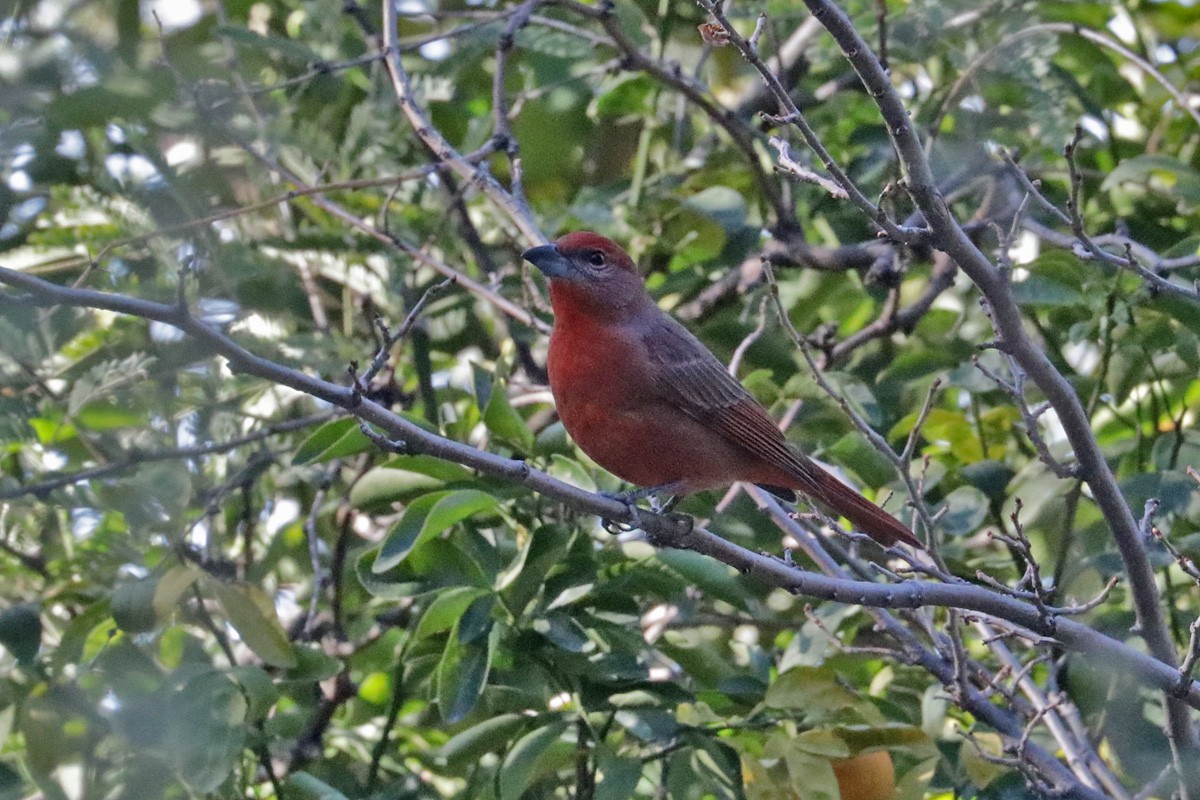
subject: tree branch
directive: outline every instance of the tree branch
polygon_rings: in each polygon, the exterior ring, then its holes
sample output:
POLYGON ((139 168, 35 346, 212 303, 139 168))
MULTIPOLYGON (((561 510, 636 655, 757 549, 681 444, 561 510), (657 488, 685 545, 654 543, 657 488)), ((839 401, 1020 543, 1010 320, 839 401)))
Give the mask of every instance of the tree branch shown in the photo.
MULTIPOLYGON (((1074 389, 1025 331, 1022 316, 1008 283, 962 229, 938 190, 928 161, 904 104, 873 53, 844 12, 829 0, 805 0, 805 4, 832 34, 881 111, 906 176, 908 191, 929 223, 934 245, 952 257, 986 296, 992 308, 994 323, 1005 347, 1038 386, 1055 409, 1080 464, 1081 473, 1111 529, 1126 568, 1140 628, 1150 650, 1160 662, 1174 666, 1178 663, 1176 650, 1164 618, 1154 574, 1137 532, 1137 525, 1104 456, 1091 431, 1090 422, 1074 389)), ((1174 695, 1167 698, 1168 735, 1191 752, 1199 749, 1196 734, 1185 706, 1174 695)))
POLYGON ((803 572, 779 559, 751 552, 704 529, 694 528, 686 518, 647 512, 601 494, 594 494, 562 482, 524 462, 499 456, 431 433, 349 388, 337 385, 250 352, 223 333, 174 304, 165 304, 92 290, 64 287, 0 266, 0 282, 21 289, 25 295, 0 295, 0 302, 22 302, 41 307, 64 306, 106 310, 173 325, 227 359, 232 370, 278 383, 340 407, 409 449, 476 469, 487 475, 521 485, 555 499, 580 512, 598 515, 604 519, 637 525, 660 546, 688 549, 713 557, 744 572, 754 572, 778 587, 817 598, 884 608, 955 607, 987 614, 1060 641, 1066 647, 1100 657, 1200 710, 1200 682, 1182 679, 1176 667, 1143 653, 1072 620, 1044 615, 1037 607, 979 586, 911 580, 898 585, 836 579, 803 572))

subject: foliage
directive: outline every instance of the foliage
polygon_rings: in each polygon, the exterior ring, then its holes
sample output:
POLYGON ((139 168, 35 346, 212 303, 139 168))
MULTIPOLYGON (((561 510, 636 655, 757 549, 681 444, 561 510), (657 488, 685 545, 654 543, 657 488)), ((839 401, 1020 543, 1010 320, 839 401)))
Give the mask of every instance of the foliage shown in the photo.
MULTIPOLYGON (((6 286, 0 309, 0 797, 104 797, 837 798, 836 762, 886 748, 896 764, 899 797, 1020 797, 1050 781, 1024 745, 1064 755, 1053 720, 1095 761, 1082 785, 1117 796, 1105 779, 1164 798, 1176 788, 1161 694, 1135 675, 986 618, 976 623, 945 607, 895 613, 931 655, 961 670, 948 684, 868 607, 809 600, 699 553, 662 547, 513 478, 387 442, 320 395, 287 388, 168 323, 92 308, 50 307, 6 286), (967 684, 1029 729, 1020 745, 965 698, 967 684)), ((479 175, 465 180, 417 135, 378 55, 378 3, 21 0, 4 14, 0 88, 0 266, 66 286, 177 304, 254 355, 344 386, 386 352, 361 393, 415 425, 593 491, 623 488, 571 445, 544 391, 545 286, 520 263, 530 218, 547 233, 592 228, 628 245, 662 306, 678 311, 777 417, 790 416, 789 438, 897 512, 911 493, 936 527, 938 570, 921 576, 978 584, 1032 604, 1071 605, 1124 581, 1077 620, 1141 651, 1125 561, 1049 397, 999 346, 978 288, 925 242, 887 242, 855 205, 773 169, 769 135, 791 138, 793 158, 823 169, 795 131, 757 115, 780 110, 736 48, 707 46, 696 31, 710 16, 690 3, 401 3, 400 55, 418 106, 457 154, 513 191, 498 199, 479 175), (902 475, 855 417, 904 457, 902 475), (800 331, 815 373, 786 327, 800 331)), ((1200 512, 1192 466, 1200 467, 1200 305, 1186 293, 1200 274, 1200 59, 1197 6, 1170 2, 945 2, 858 2, 844 6, 869 43, 887 42, 887 65, 957 218, 1011 279, 1024 324, 1082 404, 1095 443, 1144 529, 1144 547, 1180 659, 1195 655, 1200 512), (1005 162, 1001 150, 1039 182, 1043 205, 1005 162), (1132 252, 1150 277, 1115 263, 1132 252)), ((919 226, 884 119, 835 42, 796 4, 766 0, 730 12, 744 36, 767 14, 759 44, 837 164, 896 220, 919 226)), ((797 546, 745 492, 688 498, 680 507, 741 548, 777 554, 797 546)), ((873 580, 905 566, 803 514, 843 562, 873 580)))

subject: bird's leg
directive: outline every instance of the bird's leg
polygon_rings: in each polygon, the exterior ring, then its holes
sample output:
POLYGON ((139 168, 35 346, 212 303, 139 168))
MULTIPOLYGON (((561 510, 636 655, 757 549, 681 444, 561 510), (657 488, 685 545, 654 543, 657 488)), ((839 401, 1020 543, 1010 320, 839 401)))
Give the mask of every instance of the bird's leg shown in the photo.
POLYGON ((621 502, 626 505, 632 518, 636 521, 638 510, 636 504, 640 499, 649 499, 651 510, 656 513, 665 514, 671 511, 683 495, 684 481, 675 481, 667 484, 649 487, 642 487, 632 490, 616 493, 601 492, 603 496, 621 502), (660 496, 667 496, 666 502, 660 501, 660 496))
POLYGON ((657 504, 659 495, 671 495, 670 504, 674 505, 685 486, 684 481, 678 480, 668 483, 655 486, 643 487, 623 492, 612 494, 605 493, 605 496, 627 503, 634 503, 642 499, 650 498, 653 504, 657 504))
POLYGON ((682 495, 672 493, 666 498, 665 502, 661 501, 660 496, 656 494, 649 495, 649 499, 651 510, 657 513, 665 515, 672 511, 681 499, 682 495))
POLYGON ((652 511, 656 513, 665 514, 671 511, 683 496, 685 487, 684 481, 680 480, 665 484, 648 487, 642 487, 632 490, 613 494, 601 493, 606 496, 619 501, 630 507, 633 514, 635 503, 642 499, 648 499, 652 511), (665 496, 668 499, 664 502, 660 499, 665 496))

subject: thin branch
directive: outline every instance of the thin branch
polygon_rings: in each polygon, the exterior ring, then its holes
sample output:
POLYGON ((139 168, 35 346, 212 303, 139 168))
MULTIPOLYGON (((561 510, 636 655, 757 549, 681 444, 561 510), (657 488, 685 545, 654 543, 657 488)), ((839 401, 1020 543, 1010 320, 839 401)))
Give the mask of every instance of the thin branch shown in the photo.
POLYGON ((320 598, 325 581, 320 554, 319 515, 332 481, 328 476, 321 482, 312 500, 310 510, 303 527, 308 546, 312 573, 312 585, 308 610, 301 631, 306 636, 311 636, 314 630, 320 598))
POLYGON ((677 516, 649 513, 615 499, 570 486, 520 461, 492 454, 430 432, 348 388, 334 384, 250 352, 215 327, 182 312, 173 304, 164 304, 108 293, 64 287, 0 266, 0 282, 24 291, 19 300, 39 307, 66 306, 106 310, 172 325, 226 358, 232 370, 284 385, 342 408, 381 431, 393 441, 403 441, 407 449, 458 463, 490 476, 527 487, 585 513, 640 527, 656 545, 690 550, 710 556, 744 572, 757 574, 773 585, 813 597, 882 608, 956 607, 990 615, 1054 639, 1067 647, 1105 659, 1115 667, 1125 668, 1142 680, 1200 709, 1200 682, 1181 682, 1176 666, 1139 651, 1086 626, 1070 620, 1044 616, 1035 606, 999 595, 984 587, 912 581, 897 585, 838 579, 802 572, 776 558, 747 550, 677 516))
POLYGON ((1131 246, 1126 244, 1123 256, 1115 256, 1104 251, 1091 239, 1086 230, 1081 211, 1081 194, 1083 178, 1076 165, 1075 155, 1083 136, 1082 126, 1077 124, 1073 138, 1064 149, 1069 171, 1070 189, 1067 207, 1072 232, 1083 247, 1093 258, 1113 264, 1137 274, 1147 283, 1151 292, 1163 293, 1200 304, 1200 290, 1179 285, 1147 269, 1133 255, 1131 246))
POLYGON ((745 60, 753 66, 768 85, 784 113, 780 116, 768 118, 777 124, 791 124, 797 128, 807 144, 833 178, 834 182, 847 192, 849 199, 861 210, 891 239, 908 243, 915 243, 923 241, 927 232, 920 228, 902 227, 889 218, 882 208, 870 200, 847 174, 828 151, 777 77, 750 46, 748 41, 739 35, 725 15, 719 4, 713 0, 698 0, 700 6, 712 16, 728 35, 731 44, 737 47, 745 60))
POLYGON ((407 73, 402 64, 399 48, 396 3, 384 2, 383 6, 383 51, 387 56, 386 63, 399 107, 412 126, 416 134, 429 149, 456 174, 481 189, 493 204, 502 209, 529 242, 543 244, 548 240, 526 207, 496 180, 483 165, 470 163, 445 138, 418 104, 407 73))
MULTIPOLYGON (((844 12, 829 0, 803 0, 834 37, 879 108, 907 178, 907 188, 930 227, 934 245, 952 257, 986 296, 993 312, 993 322, 1007 349, 1041 390, 1055 410, 1080 464, 1081 472, 1113 534, 1125 566, 1140 629, 1152 654, 1164 664, 1178 665, 1178 657, 1161 606, 1153 568, 1140 541, 1135 520, 1103 452, 1092 434, 1090 421, 1075 390, 1024 328, 1024 318, 1007 282, 959 225, 937 188, 928 159, 903 102, 872 51, 844 12)), ((1167 726, 1171 739, 1191 751, 1199 749, 1195 730, 1185 706, 1170 695, 1167 700, 1167 726)))
POLYGON ((966 67, 952 86, 942 102, 942 107, 928 130, 937 131, 948 109, 963 87, 983 65, 996 55, 1020 39, 1046 32, 1078 36, 1117 53, 1130 61, 1160 84, 1173 98, 1178 108, 1186 113, 1200 126, 1200 111, 1193 107, 1186 96, 1167 79, 1165 75, 1144 58, 1109 37, 1075 23, 1048 22, 1032 25, 1012 33, 979 55, 966 67))
POLYGON ((757 323, 754 329, 743 338, 732 354, 727 370, 732 376, 736 377, 741 361, 749 347, 761 337, 765 330, 767 321, 766 310, 768 298, 764 296, 760 299, 757 315, 757 323))
MULTIPOLYGON (((323 197, 317 196, 312 200, 318 207, 364 234, 394 248, 417 261, 454 280, 465 289, 511 317, 542 332, 548 332, 549 326, 526 310, 483 283, 477 281, 401 238, 366 222, 340 205, 323 197)), ((285 166, 259 152, 249 144, 233 139, 240 146, 262 163, 265 167, 284 176, 288 181, 302 188, 307 186, 306 182, 285 166)), ((481 151, 494 145, 489 143, 481 151)))
POLYGON ((611 3, 590 5, 574 0, 555 0, 556 4, 586 18, 598 21, 609 35, 614 45, 623 54, 622 67, 627 70, 644 72, 663 85, 669 86, 695 106, 726 133, 732 143, 743 155, 759 190, 772 209, 778 226, 784 230, 796 229, 795 210, 784 196, 777 181, 763 167, 763 159, 755 145, 760 136, 742 117, 720 104, 705 85, 687 75, 678 64, 660 61, 650 56, 627 35, 611 3))
POLYGON ((372 380, 386 365, 392 348, 409 335, 428 303, 445 292, 456 283, 456 277, 452 276, 428 288, 411 308, 402 324, 393 334, 381 320, 377 319, 376 324, 380 332, 382 341, 368 369, 359 380, 368 387, 372 380))
POLYGON ((254 433, 226 441, 188 447, 148 451, 133 450, 131 455, 119 461, 51 478, 35 483, 7 489, 0 489, 0 501, 26 496, 43 497, 52 491, 77 483, 100 479, 147 463, 170 460, 185 460, 207 455, 229 452, 243 446, 277 435, 310 427, 329 420, 335 415, 327 412, 275 424, 254 433))
MULTIPOLYGON (((907 657, 939 679, 946 688, 956 691, 961 706, 1003 735, 1009 747, 1015 748, 1019 742, 1024 742, 1026 759, 1030 763, 1021 765, 1028 770, 1031 764, 1064 795, 1081 798, 1100 798, 1106 796, 1084 785, 1048 751, 1027 741, 1024 736, 1027 728, 1016 715, 996 704, 966 681, 960 682, 960 674, 953 660, 922 644, 912 632, 894 616, 876 606, 870 612, 876 620, 878 627, 900 642, 907 657)), ((842 568, 826 553, 813 535, 788 515, 776 500, 758 487, 751 487, 750 492, 760 507, 766 510, 776 525, 798 543, 826 575, 822 577, 828 580, 848 580, 842 568)), ((799 575, 806 575, 785 561, 764 554, 757 557, 769 562, 763 568, 783 569, 799 575)), ((892 588, 900 589, 918 582, 906 582, 892 588)), ((866 582, 867 587, 880 585, 866 582)), ((761 577, 764 573, 751 571, 761 577)))
POLYGON ((777 137, 771 137, 767 143, 778 152, 778 169, 791 175, 802 181, 816 185, 823 189, 836 199, 849 199, 849 193, 838 183, 813 172, 803 165, 793 159, 787 142, 777 137))

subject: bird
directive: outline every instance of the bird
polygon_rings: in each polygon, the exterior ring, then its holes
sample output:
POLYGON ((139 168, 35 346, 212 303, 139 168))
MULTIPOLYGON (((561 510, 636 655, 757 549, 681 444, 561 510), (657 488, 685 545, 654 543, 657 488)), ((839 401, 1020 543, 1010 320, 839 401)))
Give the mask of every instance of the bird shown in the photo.
POLYGON ((924 546, 902 522, 867 499, 790 445, 768 413, 700 340, 652 299, 631 257, 612 240, 590 231, 577 231, 525 251, 521 257, 547 276, 553 316, 547 367, 551 391, 561 423, 579 448, 600 466, 639 489, 636 494, 683 496, 743 481, 757 485, 781 498, 794 500, 798 491, 849 520, 855 527, 886 547, 901 542, 920 549, 924 546))

